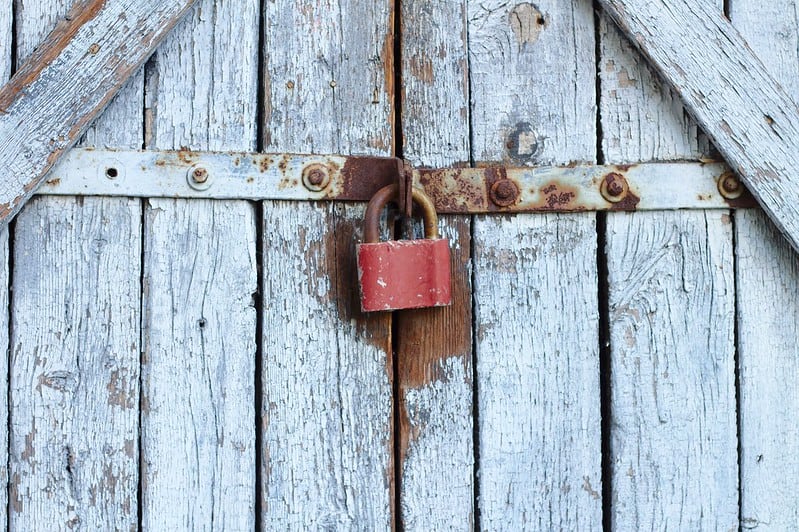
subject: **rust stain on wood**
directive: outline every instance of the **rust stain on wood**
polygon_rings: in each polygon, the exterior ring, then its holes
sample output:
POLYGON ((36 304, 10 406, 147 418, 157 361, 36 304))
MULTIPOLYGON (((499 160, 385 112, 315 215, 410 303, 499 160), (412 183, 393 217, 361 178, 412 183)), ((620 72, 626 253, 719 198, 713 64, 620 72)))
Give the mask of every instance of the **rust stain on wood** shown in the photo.
POLYGON ((323 244, 324 248, 314 252, 314 243, 308 243, 309 253, 323 253, 324 269, 307 272, 309 276, 329 276, 329 290, 326 296, 335 303, 338 319, 348 325, 354 325, 356 330, 354 334, 362 340, 386 352, 387 358, 391 360, 390 313, 374 313, 368 314, 361 312, 355 248, 355 244, 361 233, 359 222, 337 216, 327 216, 328 222, 332 225, 326 230, 323 244))
POLYGON ((56 26, 43 43, 39 45, 9 82, 0 91, 0 109, 6 111, 23 91, 23 89, 35 80, 69 44, 72 39, 82 26, 97 16, 106 4, 105 0, 78 0, 72 7, 65 18, 58 22, 56 26))
POLYGON ((446 360, 455 357, 461 357, 465 366, 469 366, 472 348, 472 321, 470 252, 471 246, 469 217, 453 217, 448 219, 458 239, 452 242, 451 264, 453 306, 399 312, 395 314, 396 324, 396 335, 397 377, 400 391, 399 433, 400 441, 400 465, 404 464, 409 444, 419 435, 412 432, 406 404, 405 395, 408 390, 418 389, 438 380, 446 381, 451 377, 441 371, 446 360))

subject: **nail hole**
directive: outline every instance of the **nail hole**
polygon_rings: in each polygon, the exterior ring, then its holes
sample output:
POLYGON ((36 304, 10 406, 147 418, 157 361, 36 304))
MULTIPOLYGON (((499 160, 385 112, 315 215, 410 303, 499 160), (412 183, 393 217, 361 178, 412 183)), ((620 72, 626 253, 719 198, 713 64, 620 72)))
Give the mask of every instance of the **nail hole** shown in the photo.
POLYGON ((205 318, 201 318, 198 322, 198 324, 200 328, 204 328, 207 324, 207 322, 205 318))
POLYGON ((545 25, 545 20, 543 16, 539 15, 537 18, 537 23, 542 26, 545 25))
POLYGON ((110 167, 106 169, 106 177, 110 179, 114 179, 118 177, 119 173, 118 169, 113 167, 110 167))

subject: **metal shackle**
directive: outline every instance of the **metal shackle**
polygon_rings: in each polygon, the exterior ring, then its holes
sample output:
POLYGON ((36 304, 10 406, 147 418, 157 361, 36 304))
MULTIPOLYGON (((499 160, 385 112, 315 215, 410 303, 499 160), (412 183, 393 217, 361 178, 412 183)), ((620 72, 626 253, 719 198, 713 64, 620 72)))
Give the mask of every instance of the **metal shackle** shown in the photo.
MULTIPOLYGON (((392 184, 381 189, 373 196, 368 205, 365 216, 364 243, 377 243, 379 239, 379 223, 381 214, 387 203, 398 198, 400 187, 396 184, 392 184)), ((412 191, 413 201, 422 208, 423 214, 425 238, 430 239, 439 239, 438 218, 434 203, 422 190, 414 187, 412 191)))

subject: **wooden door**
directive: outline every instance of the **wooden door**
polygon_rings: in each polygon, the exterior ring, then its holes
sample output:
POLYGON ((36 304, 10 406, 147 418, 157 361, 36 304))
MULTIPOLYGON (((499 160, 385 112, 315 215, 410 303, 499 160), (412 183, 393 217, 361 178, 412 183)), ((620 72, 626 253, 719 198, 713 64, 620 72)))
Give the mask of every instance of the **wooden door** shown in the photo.
MULTIPOLYGON (((795 423, 799 317, 797 258, 760 211, 709 211, 442 216, 441 230, 452 241, 454 305, 445 309, 365 315, 358 311, 353 255, 365 206, 340 202, 71 198, 37 196, 1 234, 0 335, 1 418, 8 438, 0 437, 1 520, 8 529, 431 530, 731 530, 741 528, 793 529, 799 521, 795 423)), ((397 155, 418 166, 614 164, 714 157, 711 145, 592 1, 408 0, 201 0, 81 142, 97 147, 397 155)), ((753 0, 718 2, 791 92, 799 87, 796 20, 794 0, 774 0, 767 10, 753 0)), ((3 0, 0 4, 0 75, 7 77, 71 5, 72 0, 3 0)))

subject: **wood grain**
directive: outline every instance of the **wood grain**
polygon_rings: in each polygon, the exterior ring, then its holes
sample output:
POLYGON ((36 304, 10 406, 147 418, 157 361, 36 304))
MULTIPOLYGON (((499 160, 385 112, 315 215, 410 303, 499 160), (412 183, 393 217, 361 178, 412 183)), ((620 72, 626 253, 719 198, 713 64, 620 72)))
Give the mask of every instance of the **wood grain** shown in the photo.
MULTIPOLYGON (((471 216, 445 216, 440 221, 442 233, 452 244, 453 303, 452 307, 395 313, 399 422, 399 484, 401 508, 398 517, 403 530, 470 530, 474 522, 473 396, 471 274, 471 216)), ((466 37, 466 2, 430 2, 422 0, 401 2, 402 106, 403 156, 415 166, 440 167, 469 161, 468 55, 466 37)))
MULTIPOLYGON (((506 530, 547 529, 583 530, 602 527, 601 456, 596 238, 595 215, 585 214, 476 217, 474 229, 474 284, 479 452, 479 507, 481 528, 506 530)), ((552 164, 594 160, 596 143, 595 123, 585 117, 595 116, 594 16, 590 3, 579 1, 545 1, 512 5, 504 1, 472 1, 468 5, 472 101, 473 157, 478 161, 497 161, 515 165, 552 164)))
MULTIPOLYGON (((8 470, 9 461, 8 456, 9 427, 8 422, 8 386, 9 320, 10 311, 9 302, 9 235, 7 226, 3 226, 0 230, 0 428, 0 483, 7 486, 9 477, 8 470)), ((0 81, 6 81, 10 76, 12 64, 13 22, 13 0, 5 0, 0 3, 0 81)), ((0 490, 0 523, 8 523, 8 490, 0 490)))
MULTIPOLYGON (((12 307, 14 330, 11 372, 12 428, 11 449, 12 493, 10 528, 23 530, 80 525, 90 528, 136 529, 137 521, 139 387, 141 215, 138 202, 125 199, 37 198, 36 204, 22 213, 14 237, 16 250, 14 267, 16 291, 12 307), (46 267, 60 273, 52 278, 42 274, 46 267)), ((142 146, 142 78, 139 73, 130 81, 100 119, 91 127, 90 138, 98 144, 123 148, 142 146)), ((18 56, 25 59, 61 16, 67 15, 74 2, 69 1, 26 3, 16 11, 18 56)))
MULTIPOLYGON (((764 528, 775 530, 794 528, 799 520, 799 502, 795 495, 795 487, 799 481, 799 437, 795 421, 799 398, 794 376, 799 372, 799 299, 797 293, 799 274, 797 256, 764 213, 735 211, 737 278, 740 434, 741 494, 741 524, 744 529, 764 528)), ((732 21, 767 68, 795 100, 799 98, 799 55, 795 44, 799 35, 799 24, 796 17, 799 7, 794 0, 781 0, 764 3, 747 0, 734 0, 730 6, 732 21)))
POLYGON ((796 177, 799 173, 799 108, 757 57, 741 35, 712 3, 683 0, 599 0, 605 10, 638 47, 665 80, 674 86, 688 109, 731 166, 736 171, 795 249, 799 249, 799 188, 796 177))
POLYGON ((12 80, 0 90, 0 173, 5 176, 0 187, 0 220, 13 215, 33 192, 59 157, 77 141, 92 121, 105 107, 193 2, 193 0, 77 0, 66 16, 19 69, 12 80))
MULTIPOLYGON (((613 529, 674 528, 727 530, 737 525, 737 451, 733 327, 734 296, 731 218, 727 212, 663 212, 607 215, 606 253, 608 272, 610 347, 610 410, 611 521, 613 529)), ((651 74, 647 65, 606 17, 600 18, 601 116, 605 162, 619 164, 649 160, 691 159, 704 155, 698 130, 673 93, 651 74)), ((721 3, 710 0, 720 11, 721 3)))
MULTIPOLYGON (((243 201, 150 200, 145 210, 144 301, 144 354, 142 370, 142 530, 201 528, 249 530, 255 526, 255 389, 257 257, 255 206, 243 201)), ((251 150, 255 148, 258 39, 258 0, 202 0, 158 51, 148 70, 146 102, 147 143, 149 147, 225 150, 251 150)))
MULTIPOLYGON (((263 410, 261 525, 266 529, 305 530, 310 528, 390 530, 393 522, 392 379, 390 316, 381 314, 364 316, 358 310, 353 246, 362 233, 362 205, 300 204, 268 201, 263 204, 264 263, 263 354, 262 376, 263 410)), ((393 3, 387 0, 366 3, 355 0, 315 3, 293 0, 278 0, 264 4, 265 79, 264 150, 274 152, 356 153, 390 156, 393 145, 393 3)))

